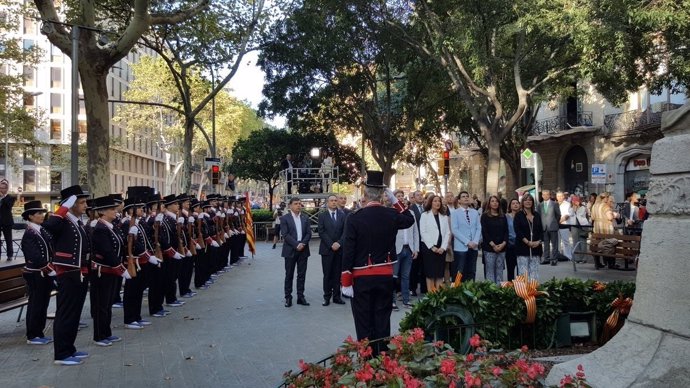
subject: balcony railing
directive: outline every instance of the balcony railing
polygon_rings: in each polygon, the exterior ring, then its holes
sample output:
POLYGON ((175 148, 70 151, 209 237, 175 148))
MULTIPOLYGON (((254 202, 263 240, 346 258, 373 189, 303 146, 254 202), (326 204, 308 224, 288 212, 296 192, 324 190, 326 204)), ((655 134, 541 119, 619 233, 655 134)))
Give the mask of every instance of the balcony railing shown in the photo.
POLYGON ((636 132, 643 131, 647 129, 660 126, 661 120, 661 116, 663 112, 677 109, 683 105, 677 104, 664 103, 657 110, 649 108, 643 111, 631 111, 615 114, 606 115, 604 119, 604 126, 609 134, 615 133, 636 132))
POLYGON ((592 127, 592 119, 593 115, 592 112, 580 112, 577 116, 577 122, 574 124, 569 121, 567 116, 557 116, 537 121, 534 125, 532 131, 532 135, 557 134, 558 132, 576 127, 592 127))

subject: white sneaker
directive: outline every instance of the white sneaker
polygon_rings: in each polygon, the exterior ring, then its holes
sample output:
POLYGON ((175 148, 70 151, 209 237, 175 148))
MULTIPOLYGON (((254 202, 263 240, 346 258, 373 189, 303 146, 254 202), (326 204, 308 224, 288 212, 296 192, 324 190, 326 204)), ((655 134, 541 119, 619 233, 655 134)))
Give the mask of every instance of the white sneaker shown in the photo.
POLYGON ((125 324, 125 328, 127 329, 136 330, 140 330, 144 328, 144 327, 137 322, 136 321, 128 324, 125 324))

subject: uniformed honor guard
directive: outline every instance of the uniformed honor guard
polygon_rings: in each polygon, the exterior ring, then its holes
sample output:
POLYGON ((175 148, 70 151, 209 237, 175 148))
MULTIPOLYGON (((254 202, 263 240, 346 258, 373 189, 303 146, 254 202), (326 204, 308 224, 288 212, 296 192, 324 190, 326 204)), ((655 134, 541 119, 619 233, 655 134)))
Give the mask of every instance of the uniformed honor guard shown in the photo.
POLYGON ((177 196, 173 194, 163 197, 164 213, 159 213, 156 217, 156 221, 160 222, 159 235, 159 240, 164 260, 162 266, 163 271, 164 291, 166 306, 175 307, 183 306, 184 302, 177 299, 177 280, 181 263, 183 252, 179 252, 181 244, 178 232, 178 220, 179 200, 177 196))
POLYGON ((240 196, 238 199, 238 207, 239 221, 240 223, 239 228, 239 232, 240 242, 238 243, 239 249, 239 259, 245 259, 249 258, 245 255, 246 237, 246 210, 245 203, 248 199, 246 197, 240 196))
POLYGON ((191 197, 184 194, 179 197, 181 210, 178 219, 179 233, 182 247, 184 251, 183 257, 180 268, 178 280, 179 295, 184 298, 190 298, 196 296, 196 292, 193 292, 190 287, 194 269, 194 258, 196 255, 196 244, 192 239, 192 226, 194 223, 194 218, 190 212, 191 197))
POLYGON ((116 217, 119 204, 112 196, 105 196, 94 199, 94 209, 99 215, 99 219, 93 230, 92 240, 93 244, 90 277, 90 301, 94 308, 94 323, 93 340, 96 345, 105 347, 111 346, 113 342, 121 341, 121 338, 112 334, 111 326, 112 314, 112 303, 115 293, 119 293, 118 282, 119 278, 132 279, 123 262, 125 255, 125 246, 120 232, 112 223, 116 217))
POLYGON ((87 291, 87 284, 82 278, 88 270, 91 243, 89 237, 83 227, 81 218, 86 210, 86 199, 90 195, 83 192, 81 186, 75 185, 61 191, 61 206, 43 225, 53 238, 54 254, 52 262, 56 272, 58 285, 57 306, 53 327, 54 339, 54 359, 56 364, 67 365, 76 365, 81 364, 83 359, 89 356, 87 352, 77 352, 74 344, 79 326, 79 322, 87 291))
MULTIPOLYGON (((408 228, 414 224, 414 216, 397 199, 389 189, 384 191, 393 206, 391 209, 380 204, 384 194, 383 173, 378 171, 369 171, 364 186, 362 201, 364 207, 353 212, 346 219, 341 281, 343 294, 350 297, 358 341, 364 339, 374 340, 390 336, 391 295, 394 289, 393 266, 396 259, 395 241, 398 230, 408 228)), ((379 341, 371 345, 375 354, 386 349, 386 345, 379 341)))
MULTIPOLYGON (((115 231, 119 233, 123 241, 126 241, 127 230, 122 227, 121 222, 123 217, 122 213, 124 205, 124 200, 122 194, 118 193, 108 195, 117 203, 115 210, 116 216, 112 223, 115 231)), ((123 302, 120 293, 122 289, 123 282, 123 278, 117 278, 117 292, 113 293, 113 297, 112 308, 123 308, 123 302)))
POLYGON ((203 270, 204 286, 200 287, 202 290, 207 288, 214 282, 210 277, 212 271, 212 265, 216 260, 215 258, 218 254, 218 250, 220 246, 216 240, 217 236, 216 230, 215 215, 213 211, 211 202, 207 200, 202 203, 203 214, 202 212, 203 219, 202 232, 206 247, 206 256, 204 261, 203 270))
POLYGON ((161 260, 153 255, 153 248, 142 226, 143 208, 147 199, 153 193, 153 189, 141 186, 129 187, 124 208, 125 216, 122 220, 123 227, 128 229, 126 242, 127 248, 127 269, 132 278, 125 283, 123 296, 124 308, 124 323, 126 329, 139 330, 151 324, 148 320, 142 319, 141 310, 143 298, 143 293, 148 284, 150 271, 148 267, 160 265, 161 260))
MULTIPOLYGON (((159 194, 154 194, 149 197, 146 203, 147 214, 141 223, 141 228, 145 233, 149 242, 153 245, 152 250, 154 257, 165 260, 161 248, 160 238, 161 230, 160 222, 156 220, 162 212, 161 209, 161 204, 163 200, 159 194)), ((162 263, 157 266, 146 267, 149 291, 148 294, 148 303, 149 313, 152 317, 161 318, 166 316, 170 313, 163 308, 164 296, 164 276, 163 265, 162 263)))
POLYGON ((206 258, 206 247, 203 235, 203 227, 201 202, 194 197, 190 202, 190 208, 192 212, 191 222, 193 217, 193 223, 190 229, 192 237, 196 250, 196 254, 194 257, 194 287, 197 289, 201 289, 204 285, 206 281, 204 277, 203 263, 206 258))
POLYGON ((47 311, 50 300, 50 294, 53 288, 53 281, 56 274, 50 262, 53 254, 51 237, 41 225, 43 223, 46 211, 42 206, 40 201, 29 201, 24 204, 24 211, 21 216, 27 223, 27 227, 21 241, 21 248, 25 258, 25 266, 23 270, 23 276, 26 282, 28 301, 26 313, 27 343, 31 345, 45 345, 53 342, 52 337, 45 337, 44 332, 47 315, 47 311))

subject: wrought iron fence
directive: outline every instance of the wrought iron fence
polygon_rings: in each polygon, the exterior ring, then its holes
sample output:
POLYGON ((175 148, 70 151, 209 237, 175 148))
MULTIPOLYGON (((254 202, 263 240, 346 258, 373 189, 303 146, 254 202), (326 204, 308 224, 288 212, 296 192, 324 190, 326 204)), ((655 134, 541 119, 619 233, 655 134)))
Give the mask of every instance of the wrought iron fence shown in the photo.
POLYGON ((568 116, 556 116, 535 122, 532 131, 532 135, 557 134, 558 132, 576 127, 591 127, 593 124, 593 116, 592 112, 578 112, 576 123, 569 122, 568 116))
POLYGON ((665 103, 660 106, 659 111, 654 111, 651 107, 646 110, 642 111, 637 110, 614 114, 606 115, 604 119, 604 126, 609 134, 617 132, 625 132, 640 131, 653 126, 659 126, 661 122, 661 117, 663 112, 677 109, 682 105, 665 103))

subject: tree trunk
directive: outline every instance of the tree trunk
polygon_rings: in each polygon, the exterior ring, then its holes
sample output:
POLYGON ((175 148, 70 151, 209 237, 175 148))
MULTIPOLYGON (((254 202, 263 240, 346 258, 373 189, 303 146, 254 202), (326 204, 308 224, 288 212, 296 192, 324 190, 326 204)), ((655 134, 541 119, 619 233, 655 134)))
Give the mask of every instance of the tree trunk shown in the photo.
POLYGON ((485 196, 496 195, 498 191, 499 182, 500 166, 501 157, 500 156, 500 148, 501 140, 488 137, 487 136, 486 141, 488 151, 487 156, 487 165, 486 188, 485 196))
MULTIPOLYGON (((194 133, 194 121, 187 118, 185 120, 185 129, 183 145, 183 167, 182 190, 185 194, 191 192, 192 172, 192 145, 194 133)), ((201 193, 202 189, 200 184, 199 190, 201 193)))
POLYGON ((269 208, 272 212, 273 210, 273 200, 274 186, 271 186, 271 182, 269 180, 268 185, 269 203, 269 208))
POLYGON ((111 193, 110 169, 110 120, 108 104, 107 77, 107 72, 98 72, 92 64, 80 61, 79 69, 84 95, 87 123, 87 136, 88 180, 89 192, 98 197, 107 195, 111 193))
POLYGON ((515 164, 506 162, 506 176, 510 175, 511 177, 512 185, 506 184, 506 191, 503 196, 508 200, 512 198, 517 196, 515 189, 524 185, 521 181, 521 169, 519 165, 515 166, 515 164))

